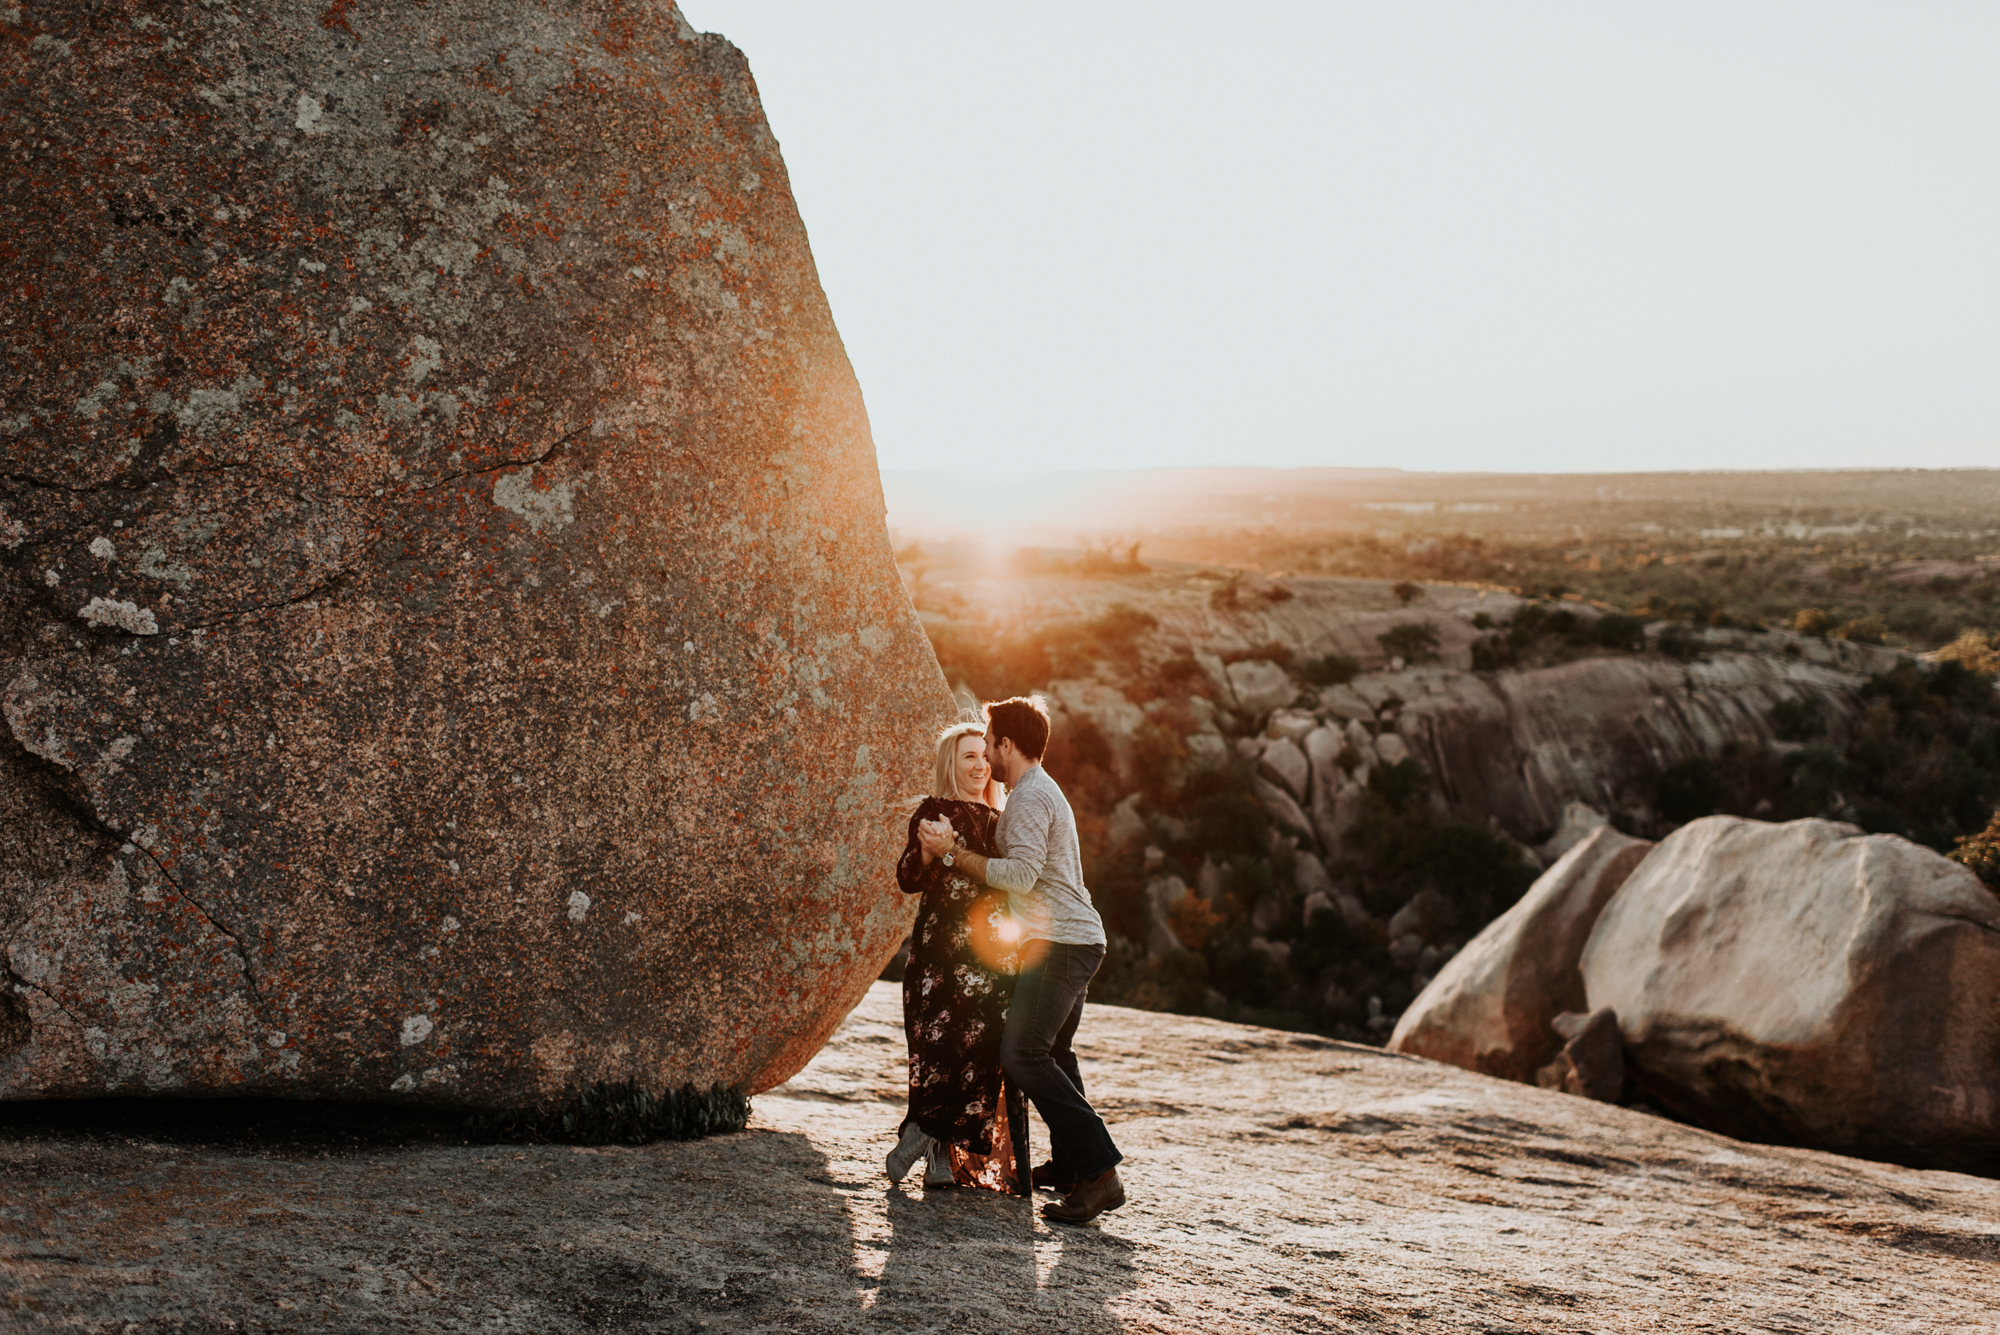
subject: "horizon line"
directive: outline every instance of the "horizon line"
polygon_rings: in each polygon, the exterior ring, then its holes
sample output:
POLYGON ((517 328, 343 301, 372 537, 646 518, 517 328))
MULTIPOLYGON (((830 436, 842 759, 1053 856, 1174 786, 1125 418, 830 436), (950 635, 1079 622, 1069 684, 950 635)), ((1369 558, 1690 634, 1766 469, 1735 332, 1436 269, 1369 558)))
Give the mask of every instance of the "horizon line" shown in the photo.
POLYGON ((1898 474, 2000 473, 2000 468, 1969 465, 1934 467, 1886 466, 1819 468, 1738 468, 1618 470, 1502 469, 1422 470, 1384 466, 1324 465, 1206 464, 1118 467, 996 469, 992 468, 946 469, 898 467, 878 464, 878 473, 917 476, 994 478, 998 477, 1123 475, 1214 472, 1268 473, 1326 473, 1420 477, 1669 477, 1770 475, 1829 476, 1898 474))

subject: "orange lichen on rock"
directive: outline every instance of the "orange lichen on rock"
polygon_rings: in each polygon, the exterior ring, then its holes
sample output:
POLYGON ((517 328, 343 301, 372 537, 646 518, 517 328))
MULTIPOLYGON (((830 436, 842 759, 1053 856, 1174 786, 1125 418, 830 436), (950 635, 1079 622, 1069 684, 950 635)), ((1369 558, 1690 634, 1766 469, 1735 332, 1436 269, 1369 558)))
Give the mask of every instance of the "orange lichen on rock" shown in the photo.
POLYGON ((666 6, 431 3, 349 20, 349 10, 109 9, 76 1, 31 7, 0 33, 0 81, 37 91, 0 109, 12 158, 0 268, 9 387, 0 432, 0 1097, 155 1092, 401 1098, 502 1108, 599 1081, 763 1087, 796 1071, 838 1023, 906 929, 910 908, 892 886, 900 800, 923 784, 930 732, 954 707, 893 566, 867 420, 743 57, 666 6))

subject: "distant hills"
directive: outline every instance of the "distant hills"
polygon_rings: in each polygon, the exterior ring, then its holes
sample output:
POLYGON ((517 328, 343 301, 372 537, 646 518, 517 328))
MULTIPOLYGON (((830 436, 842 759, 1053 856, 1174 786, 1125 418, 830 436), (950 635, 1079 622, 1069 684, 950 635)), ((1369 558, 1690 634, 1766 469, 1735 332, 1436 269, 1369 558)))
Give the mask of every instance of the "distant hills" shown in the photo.
POLYGON ((1034 473, 883 470, 889 527, 903 539, 968 534, 999 535, 1015 544, 1071 544, 1081 538, 1144 537, 1238 529, 1464 532, 1517 539, 1584 530, 1734 538, 1808 538, 1819 532, 1903 531, 1978 542, 1989 532, 2000 546, 2000 469, 1553 474, 1412 472, 1394 469, 1212 467, 1121 471, 1092 470, 1034 473))

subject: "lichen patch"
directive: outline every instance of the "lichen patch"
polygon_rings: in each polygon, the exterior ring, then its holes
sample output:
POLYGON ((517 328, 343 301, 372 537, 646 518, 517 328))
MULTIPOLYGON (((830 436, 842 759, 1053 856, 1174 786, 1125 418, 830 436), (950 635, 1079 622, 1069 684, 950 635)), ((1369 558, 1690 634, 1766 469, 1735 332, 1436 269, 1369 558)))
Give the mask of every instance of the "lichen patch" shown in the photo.
POLYGON ((537 470, 533 465, 519 471, 500 474, 494 483, 493 494, 494 504, 523 518, 535 534, 559 531, 575 521, 574 501, 580 484, 574 480, 538 485, 537 470))
POLYGON ((137 635, 155 635, 160 632, 154 612, 133 602, 95 597, 79 611, 80 618, 91 627, 116 629, 137 635))

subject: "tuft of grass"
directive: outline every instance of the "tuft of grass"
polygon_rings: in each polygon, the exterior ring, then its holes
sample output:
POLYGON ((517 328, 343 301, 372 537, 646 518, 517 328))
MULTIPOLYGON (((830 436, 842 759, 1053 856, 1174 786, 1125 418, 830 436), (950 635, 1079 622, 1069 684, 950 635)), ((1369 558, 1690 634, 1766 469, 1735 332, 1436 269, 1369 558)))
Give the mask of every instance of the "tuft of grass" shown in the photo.
POLYGON ((576 1144, 644 1144, 662 1141, 686 1141, 743 1130, 751 1109, 747 1094, 718 1084, 705 1091, 690 1085, 654 1092, 634 1082, 598 1083, 589 1086, 567 1103, 553 1108, 475 1114, 466 1120, 467 1130, 495 1139, 576 1144))

